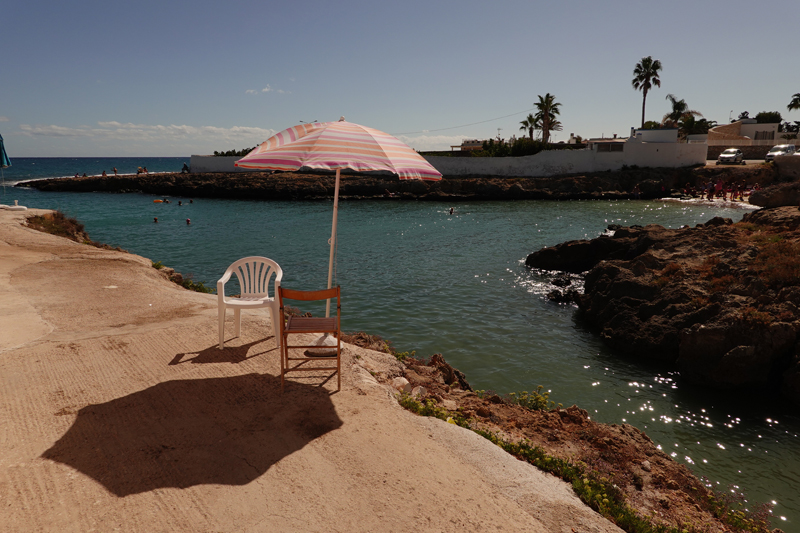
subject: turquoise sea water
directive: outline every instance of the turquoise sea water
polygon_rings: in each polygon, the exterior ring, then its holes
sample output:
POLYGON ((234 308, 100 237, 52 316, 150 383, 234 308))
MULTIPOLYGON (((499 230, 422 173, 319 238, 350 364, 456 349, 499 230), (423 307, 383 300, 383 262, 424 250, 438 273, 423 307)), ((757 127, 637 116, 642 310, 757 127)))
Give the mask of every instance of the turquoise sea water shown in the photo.
MULTIPOLYGON (((440 203, 387 201, 341 202, 335 281, 343 287, 343 327, 349 331, 362 330, 389 338, 399 350, 416 350, 420 356, 441 352, 450 363, 465 372, 473 387, 505 393, 545 386, 554 401, 586 408, 595 420, 610 423, 628 422, 643 429, 664 451, 723 488, 731 484, 745 491, 752 501, 776 501, 774 527, 800 532, 800 458, 798 454, 800 416, 762 392, 739 398, 683 384, 675 370, 618 356, 578 323, 575 306, 548 303, 543 297, 552 287, 549 276, 527 271, 523 260, 532 251, 572 239, 597 237, 610 223, 626 225, 656 223, 671 227, 704 222, 716 215, 740 219, 746 209, 660 201, 616 201, 440 203)), ((171 204, 153 204, 153 196, 137 194, 45 193, 11 188, 2 203, 13 203, 13 198, 30 207, 57 208, 84 222, 91 237, 161 262, 212 286, 230 262, 247 255, 266 255, 283 267, 285 287, 318 288, 326 283, 332 202, 260 202, 174 198, 171 204)), ((177 158, 175 171, 184 160, 177 158)))

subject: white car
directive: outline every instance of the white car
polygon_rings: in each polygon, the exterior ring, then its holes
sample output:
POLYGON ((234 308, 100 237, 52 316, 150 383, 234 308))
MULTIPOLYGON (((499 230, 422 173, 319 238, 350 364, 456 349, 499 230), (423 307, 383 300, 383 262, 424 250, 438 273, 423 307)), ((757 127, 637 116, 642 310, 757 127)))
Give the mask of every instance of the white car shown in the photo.
POLYGON ((733 148, 729 148, 720 153, 717 160, 716 164, 745 164, 743 153, 740 149, 733 148))
POLYGON ((776 156, 783 155, 792 155, 796 153, 796 146, 792 144, 775 145, 765 156, 765 161, 768 162, 772 161, 776 156))

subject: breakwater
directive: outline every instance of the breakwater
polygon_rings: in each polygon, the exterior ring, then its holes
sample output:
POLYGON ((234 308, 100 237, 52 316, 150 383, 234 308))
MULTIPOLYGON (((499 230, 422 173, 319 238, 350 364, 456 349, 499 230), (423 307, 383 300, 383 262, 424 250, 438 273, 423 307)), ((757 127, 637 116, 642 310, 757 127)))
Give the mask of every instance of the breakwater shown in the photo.
MULTIPOLYGON (((634 186, 639 185, 643 199, 662 197, 690 182, 694 184, 713 176, 764 184, 772 180, 772 169, 750 168, 701 168, 675 169, 630 169, 589 174, 543 178, 475 176, 459 177, 445 177, 439 181, 402 180, 390 175, 359 174, 342 176, 340 197, 345 199, 438 200, 480 201, 485 200, 548 200, 631 199, 634 186)), ((245 173, 171 173, 101 177, 96 176, 28 181, 20 185, 44 191, 75 192, 138 192, 166 196, 261 200, 315 200, 331 198, 334 192, 334 175, 326 174, 249 172, 245 173)))

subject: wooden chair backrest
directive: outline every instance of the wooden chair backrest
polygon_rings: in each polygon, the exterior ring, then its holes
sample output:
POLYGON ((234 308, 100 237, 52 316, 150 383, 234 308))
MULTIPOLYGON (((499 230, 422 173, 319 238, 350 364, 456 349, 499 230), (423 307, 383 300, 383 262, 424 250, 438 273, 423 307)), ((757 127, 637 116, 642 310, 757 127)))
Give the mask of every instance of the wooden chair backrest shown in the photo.
POLYGON ((334 288, 314 291, 305 291, 289 289, 282 287, 279 288, 279 294, 281 300, 285 299, 305 301, 327 300, 328 299, 336 298, 338 303, 340 299, 340 287, 338 286, 334 288))

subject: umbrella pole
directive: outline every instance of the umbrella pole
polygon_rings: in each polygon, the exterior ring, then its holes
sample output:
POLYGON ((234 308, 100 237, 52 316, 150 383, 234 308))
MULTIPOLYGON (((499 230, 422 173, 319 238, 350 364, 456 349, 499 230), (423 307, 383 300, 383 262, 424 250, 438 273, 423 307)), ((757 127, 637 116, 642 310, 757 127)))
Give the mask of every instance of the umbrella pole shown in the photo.
MULTIPOLYGON (((336 173, 334 199, 332 230, 330 241, 330 253, 328 273, 328 279, 327 288, 330 289, 332 285, 332 278, 334 257, 336 241, 338 210, 338 204, 340 181, 340 169, 337 168, 336 173)), ((326 318, 330 317, 330 299, 328 299, 326 305, 326 318)))
MULTIPOLYGON (((336 169, 336 174, 333 215, 331 239, 330 240, 330 256, 328 274, 328 281, 327 288, 330 289, 332 285, 332 281, 333 265, 336 241, 338 206, 339 187, 340 179, 340 169, 336 169)), ((337 354, 337 340, 327 332, 315 341, 315 345, 320 347, 306 350, 306 355, 319 356, 333 356, 337 354)), ((328 299, 326 305, 326 318, 330 317, 330 299, 328 299)))

